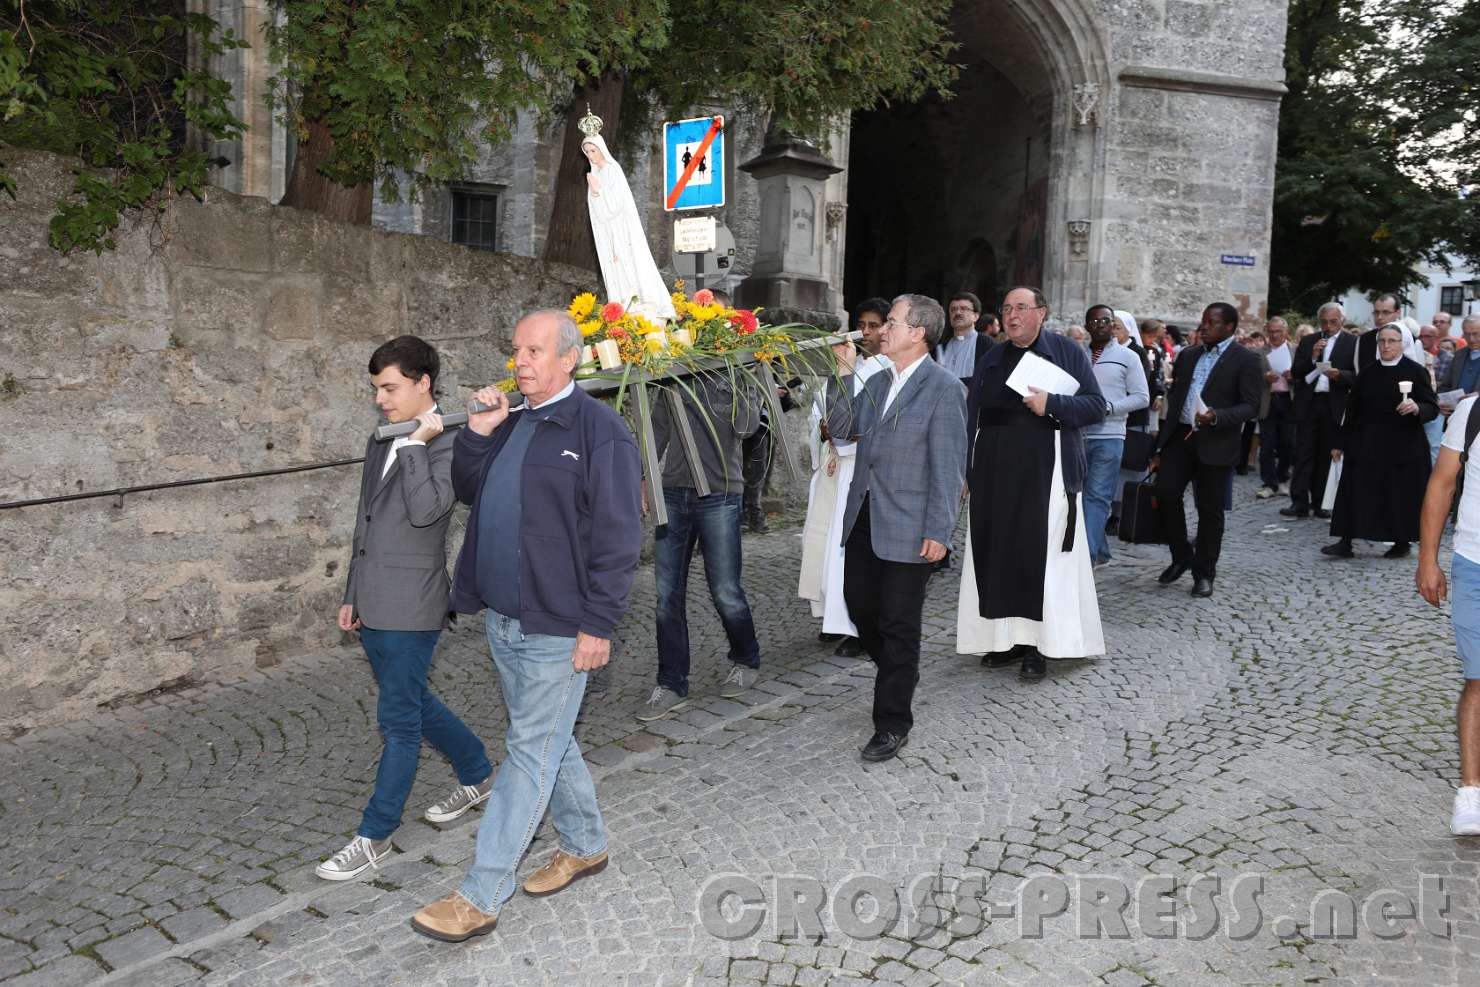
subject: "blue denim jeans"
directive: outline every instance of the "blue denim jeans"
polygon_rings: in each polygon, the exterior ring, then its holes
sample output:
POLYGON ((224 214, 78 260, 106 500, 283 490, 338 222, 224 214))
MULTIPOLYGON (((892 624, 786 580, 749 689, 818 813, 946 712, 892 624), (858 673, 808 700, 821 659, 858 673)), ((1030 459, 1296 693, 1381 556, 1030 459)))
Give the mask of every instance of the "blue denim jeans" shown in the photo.
POLYGON ((1447 420, 1441 415, 1426 423, 1424 427, 1430 448, 1431 456, 1431 469, 1436 463, 1447 420))
POLYGON ((361 642, 373 669, 378 687, 377 717, 384 745, 376 776, 375 789, 363 815, 357 834, 376 841, 388 838, 400 824, 404 807, 415 777, 423 738, 450 760, 461 785, 476 785, 488 778, 492 770, 482 741, 427 688, 429 667, 440 631, 392 631, 361 627, 361 642))
POLYGON ((577 857, 591 857, 606 850, 607 839, 591 776, 572 733, 588 674, 575 671, 572 660, 575 638, 521 633, 519 620, 488 610, 485 619, 489 647, 498 672, 508 716, 507 754, 496 776, 476 840, 474 861, 458 893, 484 913, 497 914, 516 889, 516 869, 548 808, 562 851, 577 857))
POLYGON ((1111 553, 1105 528, 1110 512, 1111 502, 1115 499, 1120 476, 1120 467, 1124 446, 1124 438, 1109 439, 1093 438, 1084 440, 1087 465, 1083 494, 1084 517, 1092 561, 1109 560, 1111 553))
POLYGON ((687 696, 690 655, 686 602, 688 572, 695 545, 701 546, 710 595, 728 638, 730 661, 759 669, 760 655, 752 615, 741 584, 741 494, 719 493, 700 498, 693 488, 664 488, 669 521, 655 532, 656 615, 658 658, 658 684, 682 696, 687 696))

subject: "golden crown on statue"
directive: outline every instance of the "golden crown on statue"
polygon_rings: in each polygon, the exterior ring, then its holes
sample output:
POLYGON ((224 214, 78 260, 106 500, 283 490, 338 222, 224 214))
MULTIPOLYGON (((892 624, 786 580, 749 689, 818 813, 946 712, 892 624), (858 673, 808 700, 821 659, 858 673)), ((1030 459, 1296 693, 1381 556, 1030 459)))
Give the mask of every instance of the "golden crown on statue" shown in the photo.
POLYGON ((578 121, 578 129, 585 135, 589 137, 599 134, 603 126, 603 122, 601 118, 592 113, 588 102, 586 114, 578 121))

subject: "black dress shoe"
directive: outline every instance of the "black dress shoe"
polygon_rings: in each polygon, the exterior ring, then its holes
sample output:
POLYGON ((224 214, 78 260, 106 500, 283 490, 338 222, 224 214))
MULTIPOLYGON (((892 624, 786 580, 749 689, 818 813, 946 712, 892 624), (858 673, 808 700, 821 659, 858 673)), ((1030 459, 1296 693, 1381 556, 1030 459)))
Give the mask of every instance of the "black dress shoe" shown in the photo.
POLYGON ((1174 583, 1184 575, 1189 569, 1190 565, 1186 563, 1173 562, 1158 576, 1158 582, 1164 585, 1169 585, 1174 583))
POLYGON ((1213 594, 1213 579, 1205 577, 1200 577, 1194 579, 1194 584, 1191 590, 1191 595, 1198 597, 1211 597, 1213 594))
POLYGON ((1005 651, 997 652, 990 652, 983 655, 981 661, 983 665, 989 668, 995 668, 1006 667, 1019 661, 1024 646, 1017 645, 1005 651))
POLYGON ((1407 557, 1410 553, 1410 543, 1406 542, 1397 542, 1383 554, 1384 558, 1394 559, 1407 557))
POLYGON ((1302 519, 1310 517, 1310 510, 1307 508, 1297 507, 1292 505, 1281 509, 1279 513, 1283 516, 1302 519))
POLYGON ((833 653, 836 657, 858 657, 864 654, 864 649, 859 639, 855 637, 845 636, 839 642, 833 653))
POLYGON ((861 755, 864 761, 879 762, 893 758, 907 743, 907 735, 900 735, 881 731, 875 733, 869 742, 861 751, 861 755))
POLYGON ((841 640, 845 635, 823 632, 819 632, 817 636, 819 642, 829 643, 841 640))
POLYGON ((1020 670, 1020 678, 1029 681, 1039 681, 1046 677, 1046 661, 1044 657, 1036 648, 1026 647, 1022 653, 1022 658, 1020 670))
POLYGON ((1320 550, 1322 554, 1335 557, 1344 558, 1352 558, 1354 554, 1353 548, 1350 542, 1346 540, 1342 540, 1323 547, 1320 550))
POLYGON ((1316 518, 1323 519, 1329 519, 1331 515, 1329 511, 1321 509, 1316 509, 1313 513, 1316 518))

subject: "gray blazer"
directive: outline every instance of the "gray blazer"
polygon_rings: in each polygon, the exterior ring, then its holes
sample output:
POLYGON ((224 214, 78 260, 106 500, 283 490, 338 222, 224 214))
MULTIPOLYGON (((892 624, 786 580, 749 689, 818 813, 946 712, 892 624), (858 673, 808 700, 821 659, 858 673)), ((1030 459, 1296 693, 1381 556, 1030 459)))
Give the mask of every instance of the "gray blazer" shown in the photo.
POLYGON ((449 609, 449 581, 444 543, 454 501, 451 474, 454 434, 445 431, 426 445, 403 445, 385 478, 380 477, 393 443, 375 441, 372 437, 367 445, 346 587, 343 602, 355 606, 355 613, 366 627, 382 630, 441 630, 449 609))
POLYGON ((894 375, 889 369, 873 375, 855 397, 850 376, 842 378, 847 386, 829 388, 828 421, 832 436, 857 438, 855 469, 847 497, 842 539, 844 546, 858 517, 865 492, 869 494, 871 542, 875 556, 885 561, 923 563, 919 550, 926 537, 949 547, 958 515, 966 468, 966 393, 959 379, 927 356, 914 371, 893 404, 884 408, 894 375))

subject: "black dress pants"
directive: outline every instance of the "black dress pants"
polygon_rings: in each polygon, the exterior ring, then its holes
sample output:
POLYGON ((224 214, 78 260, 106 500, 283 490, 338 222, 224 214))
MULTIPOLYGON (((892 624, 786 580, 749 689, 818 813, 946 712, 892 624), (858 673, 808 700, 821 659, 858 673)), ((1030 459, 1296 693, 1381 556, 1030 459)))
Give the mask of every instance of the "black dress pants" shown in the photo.
POLYGON ((1295 462, 1290 487, 1292 505, 1298 509, 1320 508, 1331 466, 1331 452, 1338 427, 1332 416, 1328 394, 1317 394, 1313 397, 1305 418, 1298 423, 1295 462))
POLYGON ((1196 435, 1188 436, 1185 424, 1170 424, 1176 430, 1160 454, 1160 465, 1156 478, 1156 492, 1163 528, 1175 563, 1189 564, 1194 578, 1214 578, 1224 530, 1224 497, 1232 466, 1214 466, 1199 461, 1195 447, 1196 435), (1194 498, 1198 519, 1195 547, 1189 542, 1184 509, 1184 492, 1189 483, 1193 484, 1194 498))
POLYGON ((877 664, 873 717, 875 730, 907 736, 913 726, 912 697, 919 679, 919 658, 923 602, 931 566, 923 561, 908 563, 882 560, 875 555, 871 542, 869 502, 866 497, 846 544, 843 594, 850 614, 858 630, 860 644, 877 664))

